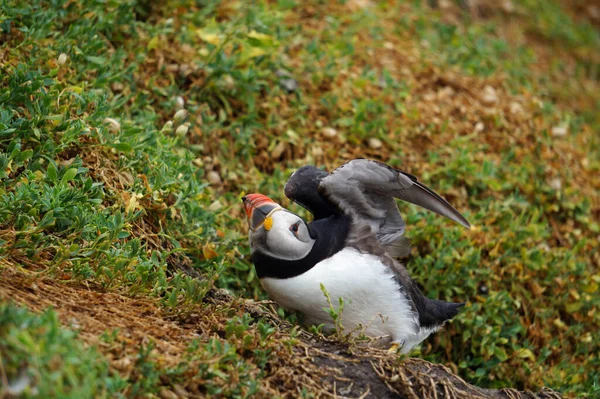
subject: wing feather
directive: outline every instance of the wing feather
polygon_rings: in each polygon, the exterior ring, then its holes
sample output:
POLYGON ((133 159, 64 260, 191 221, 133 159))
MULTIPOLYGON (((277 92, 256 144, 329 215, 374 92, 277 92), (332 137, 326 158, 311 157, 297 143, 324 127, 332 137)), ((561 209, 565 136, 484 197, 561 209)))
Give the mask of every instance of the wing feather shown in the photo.
POLYGON ((432 190, 418 181, 415 177, 380 162, 363 159, 357 159, 348 162, 321 179, 318 188, 318 193, 330 203, 335 205, 340 211, 352 217, 355 222, 369 225, 383 245, 388 245, 398 240, 405 230, 405 223, 398 210, 394 197, 422 207, 446 217, 468 228, 470 224, 463 216, 444 199, 432 190))

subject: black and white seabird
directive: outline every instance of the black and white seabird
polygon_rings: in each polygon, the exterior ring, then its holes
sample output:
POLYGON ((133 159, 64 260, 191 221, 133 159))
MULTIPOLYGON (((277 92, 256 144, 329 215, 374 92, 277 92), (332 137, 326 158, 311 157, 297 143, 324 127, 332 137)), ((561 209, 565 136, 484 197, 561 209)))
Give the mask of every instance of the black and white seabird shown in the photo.
POLYGON ((314 214, 314 221, 308 223, 262 194, 248 194, 243 199, 248 220, 252 260, 262 285, 272 299, 285 308, 303 313, 309 324, 324 324, 327 329, 333 328, 332 319, 324 309, 329 304, 321 289, 322 283, 335 305, 341 297, 345 303, 342 315, 342 323, 346 331, 356 330, 359 325, 367 336, 387 338, 405 354, 456 315, 463 303, 451 303, 425 297, 410 277, 405 267, 393 258, 408 254, 410 247, 404 235, 405 225, 393 198, 398 198, 442 215, 468 228, 469 222, 445 200, 411 175, 379 162, 365 159, 356 159, 346 163, 330 174, 313 166, 304 166, 291 175, 284 189, 285 195, 314 214))

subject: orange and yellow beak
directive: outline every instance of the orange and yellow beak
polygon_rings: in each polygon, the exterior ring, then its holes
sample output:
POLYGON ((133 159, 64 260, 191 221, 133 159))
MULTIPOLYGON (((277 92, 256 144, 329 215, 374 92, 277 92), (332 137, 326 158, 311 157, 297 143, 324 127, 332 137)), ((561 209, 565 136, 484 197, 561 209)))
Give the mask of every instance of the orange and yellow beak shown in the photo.
POLYGON ((250 230, 255 230, 264 224, 264 227, 267 231, 271 229, 273 223, 271 215, 274 211, 281 208, 281 206, 266 196, 261 194, 248 194, 242 198, 244 205, 250 230))

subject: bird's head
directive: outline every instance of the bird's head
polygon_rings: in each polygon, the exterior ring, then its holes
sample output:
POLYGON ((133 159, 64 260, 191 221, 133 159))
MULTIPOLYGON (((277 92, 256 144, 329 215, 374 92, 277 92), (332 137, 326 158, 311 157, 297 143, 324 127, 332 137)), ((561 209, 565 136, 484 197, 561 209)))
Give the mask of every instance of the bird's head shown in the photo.
POLYGON ((259 252, 277 259, 288 260, 296 260, 304 258, 311 250, 315 242, 308 226, 299 216, 287 210, 269 198, 261 194, 249 194, 242 198, 248 220, 250 244, 252 253, 259 252))

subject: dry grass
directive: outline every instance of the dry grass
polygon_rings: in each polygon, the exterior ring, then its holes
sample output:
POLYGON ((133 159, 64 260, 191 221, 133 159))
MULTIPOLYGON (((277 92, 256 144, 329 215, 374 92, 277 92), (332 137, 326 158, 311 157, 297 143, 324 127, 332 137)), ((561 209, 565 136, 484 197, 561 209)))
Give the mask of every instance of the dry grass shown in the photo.
MULTIPOLYGON (((545 389, 533 396, 510 389, 498 391, 478 388, 466 383, 447 368, 417 359, 400 359, 384 350, 361 344, 348 345, 300 331, 293 346, 284 345, 290 338, 290 325, 280 320, 276 313, 250 300, 236 299, 221 291, 211 292, 204 305, 199 305, 185 315, 169 314, 154 301, 146 298, 133 298, 106 291, 95 285, 76 283, 64 283, 37 275, 14 265, 4 263, 0 269, 0 300, 11 301, 38 313, 53 307, 63 324, 79 332, 78 337, 88 345, 96 347, 109 361, 112 368, 125 378, 134 380, 144 378, 136 367, 140 348, 153 343, 151 357, 159 359, 160 369, 174 369, 187 360, 186 353, 191 341, 207 344, 210 338, 224 338, 227 322, 235 315, 251 314, 256 319, 267 320, 276 326, 276 330, 266 347, 273 355, 267 365, 267 375, 262 379, 259 397, 297 398, 304 389, 318 397, 336 397, 340 395, 351 398, 379 397, 436 398, 446 397, 495 398, 561 398, 558 393, 545 389), (110 339, 106 339, 107 332, 114 332, 110 339)), ((195 359, 188 375, 180 383, 163 379, 164 386, 160 391, 160 397, 192 397, 206 395, 203 386, 206 382, 194 375, 194 367, 215 364, 222 360, 218 357, 210 357, 202 360, 195 359)), ((237 347, 240 357, 246 356, 241 341, 229 340, 237 347)), ((256 330, 249 330, 248 334, 256 334, 256 330)), ((258 377, 258 367, 252 375, 258 377)), ((232 375, 232 383, 237 383, 236 378, 232 375)))

